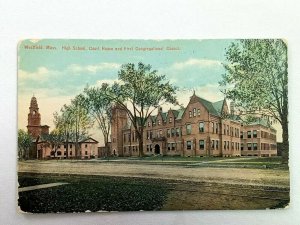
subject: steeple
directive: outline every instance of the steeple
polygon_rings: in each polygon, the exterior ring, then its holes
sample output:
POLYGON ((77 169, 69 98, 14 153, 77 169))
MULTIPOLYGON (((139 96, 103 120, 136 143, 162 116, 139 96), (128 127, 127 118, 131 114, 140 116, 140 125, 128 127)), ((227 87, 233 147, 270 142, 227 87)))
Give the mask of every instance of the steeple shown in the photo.
POLYGON ((28 133, 30 134, 34 137, 36 138, 41 132, 41 117, 39 111, 38 105, 36 97, 33 96, 31 99, 28 116, 28 127, 27 125, 28 133))

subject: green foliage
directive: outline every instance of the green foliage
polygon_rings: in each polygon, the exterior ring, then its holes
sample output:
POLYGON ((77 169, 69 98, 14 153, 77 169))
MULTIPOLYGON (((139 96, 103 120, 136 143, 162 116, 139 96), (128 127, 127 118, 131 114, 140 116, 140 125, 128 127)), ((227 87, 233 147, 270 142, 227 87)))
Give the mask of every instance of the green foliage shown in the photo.
POLYGON ((169 83, 166 79, 164 75, 159 75, 157 70, 152 70, 151 65, 146 65, 140 62, 137 66, 131 63, 122 65, 120 70, 118 73, 119 82, 115 82, 111 87, 105 87, 106 94, 114 103, 126 110, 135 129, 139 140, 139 151, 141 156, 143 152, 142 148, 143 134, 143 130, 147 120, 153 111, 161 105, 167 103, 178 104, 175 95, 177 88, 169 83))
POLYGON ((112 104, 112 103, 110 99, 109 99, 105 93, 106 92, 107 84, 103 83, 101 87, 86 87, 84 90, 83 95, 84 99, 83 101, 88 112, 96 121, 104 137, 105 144, 107 147, 107 145, 109 138, 111 127, 112 104))
POLYGON ((283 108, 283 101, 287 99, 287 49, 285 43, 281 40, 243 40, 231 44, 226 53, 226 58, 228 62, 224 65, 226 72, 223 76, 222 86, 230 86, 226 91, 226 96, 230 99, 234 100, 236 105, 248 111, 258 111, 263 112, 268 115, 272 115, 280 121, 283 108))
POLYGON ((228 98, 234 101, 237 107, 238 107, 247 114, 252 114, 259 115, 266 118, 273 118, 281 124, 283 132, 283 142, 286 152, 288 152, 288 81, 287 48, 286 44, 282 40, 276 39, 265 39, 255 40, 247 39, 234 42, 230 45, 226 52, 226 58, 227 62, 223 64, 226 71, 220 84, 228 98))
MULTIPOLYGON (((89 137, 88 129, 92 127, 93 121, 89 114, 85 104, 85 97, 81 94, 71 100, 71 105, 64 105, 61 109, 59 113, 57 112, 54 113, 54 122, 56 129, 57 135, 58 133, 67 144, 70 141, 75 142, 75 155, 78 156, 79 148, 79 140, 89 137)), ((66 153, 68 153, 68 144, 66 153)))
POLYGON ((29 155, 29 151, 33 144, 33 139, 28 133, 21 129, 19 129, 18 132, 18 158, 21 159, 28 159, 29 155))

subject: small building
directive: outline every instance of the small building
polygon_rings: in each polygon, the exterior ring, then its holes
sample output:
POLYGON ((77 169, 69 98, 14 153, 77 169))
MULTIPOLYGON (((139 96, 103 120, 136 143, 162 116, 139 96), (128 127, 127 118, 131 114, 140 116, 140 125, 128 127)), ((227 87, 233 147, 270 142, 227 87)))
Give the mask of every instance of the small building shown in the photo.
POLYGON ((54 146, 49 143, 41 138, 37 141, 37 158, 40 159, 87 159, 98 158, 98 141, 92 138, 87 138, 79 141, 78 143, 77 150, 77 154, 76 151, 75 142, 61 143, 60 145, 54 146))

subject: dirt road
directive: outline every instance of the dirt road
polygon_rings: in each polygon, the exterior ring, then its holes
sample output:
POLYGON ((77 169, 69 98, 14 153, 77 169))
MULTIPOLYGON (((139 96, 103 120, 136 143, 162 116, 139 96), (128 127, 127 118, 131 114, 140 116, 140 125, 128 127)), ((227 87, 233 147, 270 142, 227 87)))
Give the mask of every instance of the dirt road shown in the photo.
POLYGON ((257 169, 241 168, 207 168, 203 167, 197 168, 189 168, 181 166, 170 165, 136 164, 122 162, 78 161, 28 161, 24 162, 19 162, 19 172, 44 173, 76 174, 96 175, 115 176, 160 178, 185 181, 222 183, 266 186, 281 187, 289 187, 289 172, 285 170, 257 169))

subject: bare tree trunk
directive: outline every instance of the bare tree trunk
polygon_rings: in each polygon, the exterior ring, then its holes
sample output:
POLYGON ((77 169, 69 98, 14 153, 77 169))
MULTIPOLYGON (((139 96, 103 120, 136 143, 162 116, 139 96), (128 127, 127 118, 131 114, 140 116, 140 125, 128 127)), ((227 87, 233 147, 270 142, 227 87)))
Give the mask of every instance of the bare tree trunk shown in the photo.
POLYGON ((287 120, 282 122, 282 132, 283 130, 282 137, 283 142, 282 144, 283 148, 282 155, 282 163, 287 164, 289 159, 289 143, 288 128, 288 124, 287 120))

